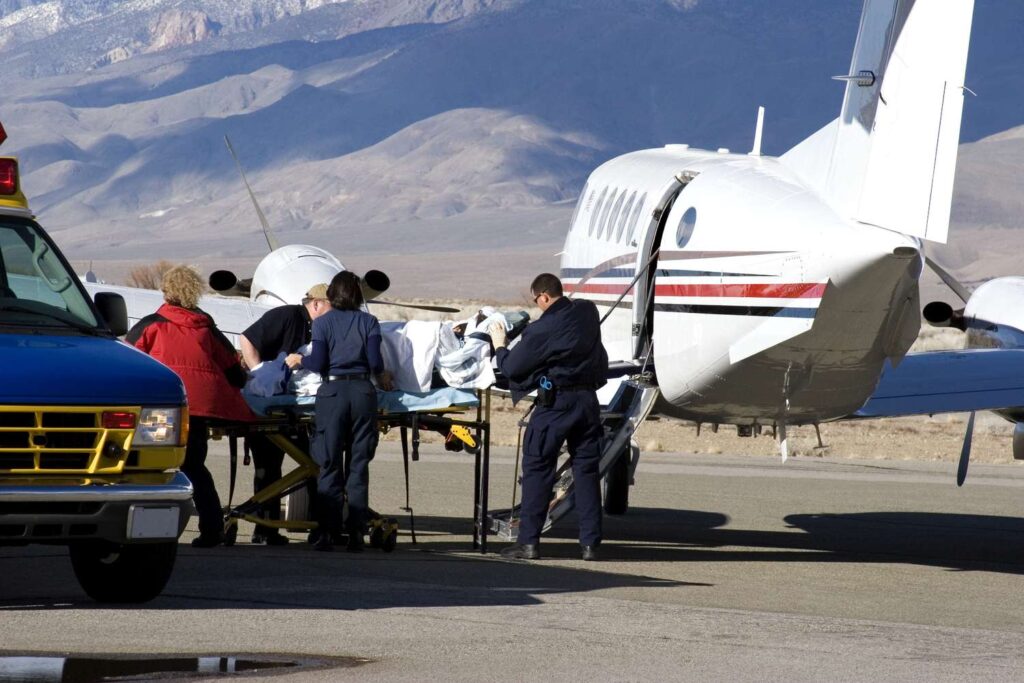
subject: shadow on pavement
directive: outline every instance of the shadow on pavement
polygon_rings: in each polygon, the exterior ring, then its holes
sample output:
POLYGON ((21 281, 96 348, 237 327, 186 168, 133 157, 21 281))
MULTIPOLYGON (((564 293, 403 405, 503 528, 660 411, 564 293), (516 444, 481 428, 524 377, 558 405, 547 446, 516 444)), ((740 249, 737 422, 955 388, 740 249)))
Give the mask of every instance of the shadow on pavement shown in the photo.
MULTIPOLYGON (((466 519, 426 518, 416 520, 420 543, 413 545, 405 533, 392 554, 368 548, 364 553, 316 552, 306 543, 294 542, 286 546, 272 547, 243 544, 202 550, 189 547, 183 538, 173 576, 163 594, 142 608, 159 610, 224 609, 310 609, 351 610, 424 607, 507 606, 540 604, 544 595, 587 592, 621 587, 662 588, 709 585, 603 571, 599 564, 579 562, 574 566, 553 562, 517 562, 498 560, 496 553, 503 544, 495 543, 486 557, 473 554, 464 538, 466 519)), ((103 609, 107 607, 89 601, 78 587, 63 548, 7 548, 0 551, 0 570, 6 578, 0 582, 0 616, 4 609, 103 609)), ((578 544, 553 541, 545 546, 551 557, 579 558, 578 544)))
MULTIPOLYGON (((612 561, 693 561, 872 562, 914 564, 944 567, 954 570, 983 570, 1024 575, 1024 519, 982 515, 915 512, 881 512, 810 514, 789 515, 783 519, 792 531, 748 530, 727 527, 729 517, 720 513, 654 508, 634 508, 623 517, 606 517, 603 558, 612 561), (784 549, 782 553, 765 552, 765 548, 784 549)), ((571 522, 552 531, 552 538, 572 540, 575 529, 571 522)))

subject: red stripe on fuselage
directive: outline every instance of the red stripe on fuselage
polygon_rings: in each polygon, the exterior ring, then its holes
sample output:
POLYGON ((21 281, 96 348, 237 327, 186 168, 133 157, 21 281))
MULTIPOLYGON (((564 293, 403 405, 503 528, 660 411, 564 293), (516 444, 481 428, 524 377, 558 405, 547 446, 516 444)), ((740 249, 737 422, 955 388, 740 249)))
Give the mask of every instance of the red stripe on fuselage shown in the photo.
MULTIPOLYGON (((730 283, 728 284, 674 284, 656 285, 655 295, 659 297, 718 297, 796 299, 805 298, 822 298, 827 285, 823 283, 752 283, 746 284, 730 283)), ((627 288, 627 284, 609 284, 588 282, 580 286, 567 284, 566 289, 571 292, 618 295, 622 294, 627 288)))

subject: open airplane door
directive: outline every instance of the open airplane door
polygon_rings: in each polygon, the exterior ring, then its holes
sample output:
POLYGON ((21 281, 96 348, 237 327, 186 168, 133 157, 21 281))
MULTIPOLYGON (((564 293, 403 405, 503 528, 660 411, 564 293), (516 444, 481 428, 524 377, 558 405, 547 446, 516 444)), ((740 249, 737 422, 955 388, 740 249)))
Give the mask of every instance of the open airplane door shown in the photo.
POLYGON ((648 360, 652 351, 655 307, 655 287, 660 248, 662 238, 672 207, 680 193, 696 175, 685 171, 677 174, 672 183, 665 191, 653 211, 647 228, 639 241, 637 257, 637 267, 638 278, 635 288, 632 333, 634 361, 642 362, 648 360))

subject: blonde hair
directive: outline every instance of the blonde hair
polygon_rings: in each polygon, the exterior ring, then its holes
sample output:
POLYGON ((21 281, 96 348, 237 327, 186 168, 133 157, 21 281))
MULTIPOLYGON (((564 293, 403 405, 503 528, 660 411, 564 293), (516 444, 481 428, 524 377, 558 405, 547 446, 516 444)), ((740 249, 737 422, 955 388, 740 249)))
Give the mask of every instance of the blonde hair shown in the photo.
POLYGON ((200 298, 205 291, 205 285, 199 273, 187 266, 180 265, 171 268, 164 273, 161 285, 161 290, 167 303, 189 309, 193 309, 197 307, 200 298))

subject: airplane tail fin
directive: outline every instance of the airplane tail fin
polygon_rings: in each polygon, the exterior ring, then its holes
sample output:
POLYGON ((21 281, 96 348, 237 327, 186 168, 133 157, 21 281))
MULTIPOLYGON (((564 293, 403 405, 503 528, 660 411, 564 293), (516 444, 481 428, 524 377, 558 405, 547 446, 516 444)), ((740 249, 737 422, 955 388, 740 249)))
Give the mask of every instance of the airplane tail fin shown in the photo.
POLYGON ((846 91, 840 117, 783 155, 782 160, 821 193, 844 217, 937 242, 946 242, 963 103, 964 80, 974 0, 865 0, 849 75, 837 77, 846 81, 846 91))

